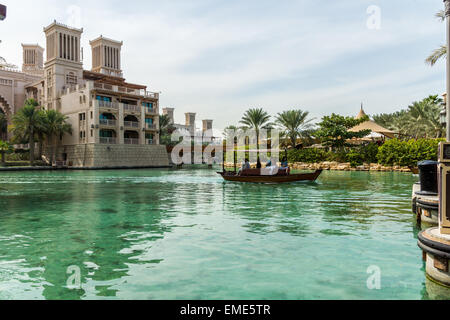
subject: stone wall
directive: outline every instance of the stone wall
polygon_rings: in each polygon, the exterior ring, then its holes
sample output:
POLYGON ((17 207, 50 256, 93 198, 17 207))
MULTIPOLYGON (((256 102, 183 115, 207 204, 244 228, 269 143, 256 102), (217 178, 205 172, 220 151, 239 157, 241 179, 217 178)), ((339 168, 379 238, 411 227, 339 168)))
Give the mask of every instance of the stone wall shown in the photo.
MULTIPOLYGON (((57 160, 63 160, 66 153, 67 157, 67 164, 72 167, 100 168, 119 167, 165 167, 169 166, 169 158, 165 146, 161 145, 117 145, 95 144, 85 144, 83 145, 76 145, 59 147, 57 153, 57 160)), ((48 158, 51 152, 48 148, 45 153, 48 158)))

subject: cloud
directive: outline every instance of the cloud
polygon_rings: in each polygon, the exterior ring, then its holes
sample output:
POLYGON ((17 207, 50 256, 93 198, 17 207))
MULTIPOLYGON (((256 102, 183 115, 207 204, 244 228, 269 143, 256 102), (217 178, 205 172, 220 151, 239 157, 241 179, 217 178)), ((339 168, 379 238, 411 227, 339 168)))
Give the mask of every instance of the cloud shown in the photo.
POLYGON ((21 63, 20 42, 45 42, 41 28, 55 19, 64 22, 70 20, 67 10, 71 5, 81 7, 81 22, 84 28, 83 41, 86 70, 91 65, 88 41, 102 34, 111 38, 124 41, 123 64, 125 77, 131 82, 147 84, 150 90, 162 92, 160 104, 176 108, 176 121, 183 122, 185 112, 197 112, 199 119, 210 118, 215 119, 215 127, 222 128, 238 121, 245 109, 252 106, 265 107, 273 114, 290 107, 302 107, 318 117, 334 112, 351 114, 357 111, 360 101, 364 101, 370 110, 387 112, 395 108, 405 107, 413 100, 432 93, 440 93, 445 89, 443 65, 431 69, 423 63, 424 57, 445 40, 445 27, 434 18, 434 13, 442 7, 441 0, 422 0, 411 6, 408 0, 390 1, 377 1, 381 9, 381 30, 377 31, 366 29, 367 8, 373 1, 253 1, 127 1, 41 1, 38 7, 31 1, 4 1, 9 7, 9 18, 0 26, 15 31, 0 35, 4 41, 0 46, 0 55, 17 64, 21 63))

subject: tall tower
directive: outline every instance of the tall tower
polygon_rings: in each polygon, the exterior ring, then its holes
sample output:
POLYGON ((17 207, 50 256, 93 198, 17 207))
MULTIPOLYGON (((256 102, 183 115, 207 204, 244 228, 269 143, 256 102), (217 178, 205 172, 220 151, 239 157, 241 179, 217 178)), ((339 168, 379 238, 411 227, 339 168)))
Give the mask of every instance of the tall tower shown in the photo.
POLYGON ((167 115, 169 117, 171 124, 174 124, 174 108, 163 108, 163 115, 167 115))
POLYGON ((44 72, 43 63, 44 63, 43 58, 44 49, 37 44, 22 44, 23 52, 23 59, 22 72, 34 75, 43 76, 44 72))
POLYGON ((193 137, 195 134, 196 127, 195 125, 196 117, 196 113, 185 113, 186 121, 185 125, 189 128, 190 133, 193 137))
POLYGON ((121 68, 121 49, 124 42, 117 41, 100 36, 100 37, 94 40, 90 41, 90 43, 92 50, 92 72, 100 73, 117 77, 124 77, 121 68))
POLYGON ((83 67, 80 55, 80 42, 83 29, 74 28, 55 22, 43 29, 46 35, 47 55, 47 59, 45 63, 44 75, 45 79, 45 100, 47 109, 51 109, 60 110, 60 93, 64 88, 82 83, 83 75, 83 67))

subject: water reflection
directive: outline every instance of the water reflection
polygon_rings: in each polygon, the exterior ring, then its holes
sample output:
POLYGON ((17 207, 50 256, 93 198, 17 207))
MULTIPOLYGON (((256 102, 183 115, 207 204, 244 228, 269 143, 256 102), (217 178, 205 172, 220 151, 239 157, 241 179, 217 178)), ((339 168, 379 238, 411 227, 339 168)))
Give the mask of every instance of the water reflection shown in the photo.
POLYGON ((227 183, 210 170, 134 170, 130 171, 103 171, 35 173, 10 173, 2 176, 3 185, 0 193, 0 246, 0 298, 92 299, 137 298, 196 299, 221 298, 248 299, 285 298, 289 299, 390 298, 419 299, 428 297, 416 239, 418 231, 410 207, 411 185, 418 179, 408 175, 325 172, 316 183, 298 183, 282 185, 264 185, 227 183), (367 267, 374 264, 381 266, 386 287, 379 292, 371 292, 366 289, 367 267), (79 291, 66 289, 67 268, 74 265, 80 267, 82 287, 79 291), (408 284, 400 289, 399 282, 408 284))

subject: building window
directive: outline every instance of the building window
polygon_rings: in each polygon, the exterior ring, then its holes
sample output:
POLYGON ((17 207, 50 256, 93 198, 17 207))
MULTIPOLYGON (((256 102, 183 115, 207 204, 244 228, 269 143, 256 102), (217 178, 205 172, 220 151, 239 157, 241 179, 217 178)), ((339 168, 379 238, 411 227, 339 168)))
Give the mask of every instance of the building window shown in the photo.
POLYGON ((91 128, 90 132, 90 136, 93 137, 93 130, 91 128))
POLYGON ((66 84, 77 84, 77 77, 73 72, 69 72, 66 76, 66 84))
POLYGON ((90 114, 90 118, 93 119, 93 112, 91 110, 90 114))
POLYGON ((97 95, 96 98, 96 100, 110 102, 112 102, 112 98, 110 97, 103 96, 97 95))

